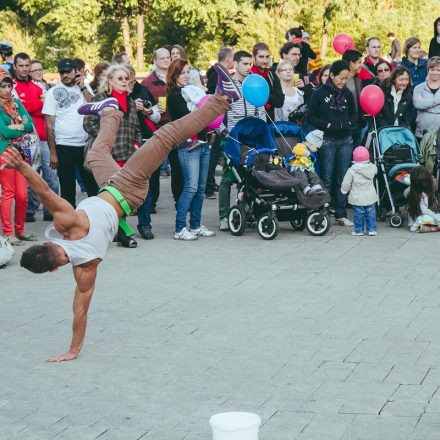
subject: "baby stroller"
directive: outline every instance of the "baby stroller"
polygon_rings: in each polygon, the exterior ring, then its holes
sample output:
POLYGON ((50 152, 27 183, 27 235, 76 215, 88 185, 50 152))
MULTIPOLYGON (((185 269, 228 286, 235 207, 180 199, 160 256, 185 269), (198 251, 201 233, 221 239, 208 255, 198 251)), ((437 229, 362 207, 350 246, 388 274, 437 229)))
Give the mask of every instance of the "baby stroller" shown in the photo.
POLYGON ((400 126, 388 126, 379 128, 376 133, 368 138, 367 144, 371 152, 371 143, 374 156, 378 169, 378 176, 376 180, 376 185, 378 196, 378 209, 379 217, 382 221, 386 221, 387 213, 391 212, 389 222, 392 227, 401 227, 404 222, 404 218, 400 211, 400 207, 407 205, 407 200, 404 195, 404 191, 408 186, 399 179, 395 179, 403 172, 409 173, 412 168, 419 166, 419 162, 420 156, 416 138, 409 128, 400 126))
POLYGON ((289 221, 294 230, 306 229, 311 235, 318 236, 325 235, 330 228, 330 221, 325 206, 329 196, 324 192, 323 197, 305 197, 301 191, 295 191, 299 181, 282 166, 283 159, 279 154, 274 134, 274 127, 257 118, 249 117, 238 122, 231 132, 224 146, 224 154, 226 162, 233 173, 237 182, 238 192, 236 204, 229 209, 228 220, 230 230, 233 235, 239 236, 243 234, 247 226, 255 224, 259 234, 263 239, 270 240, 275 238, 279 231, 279 222, 289 221))

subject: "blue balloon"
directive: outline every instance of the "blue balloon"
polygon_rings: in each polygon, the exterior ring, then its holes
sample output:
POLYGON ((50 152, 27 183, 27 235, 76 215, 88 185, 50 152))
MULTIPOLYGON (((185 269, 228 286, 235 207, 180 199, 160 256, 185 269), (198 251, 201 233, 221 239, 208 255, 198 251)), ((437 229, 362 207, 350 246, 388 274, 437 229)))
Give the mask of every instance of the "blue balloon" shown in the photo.
POLYGON ((245 99, 247 101, 256 107, 260 107, 266 104, 268 100, 269 96, 269 86, 266 80, 261 76, 257 74, 251 74, 244 79, 242 86, 242 92, 245 99))

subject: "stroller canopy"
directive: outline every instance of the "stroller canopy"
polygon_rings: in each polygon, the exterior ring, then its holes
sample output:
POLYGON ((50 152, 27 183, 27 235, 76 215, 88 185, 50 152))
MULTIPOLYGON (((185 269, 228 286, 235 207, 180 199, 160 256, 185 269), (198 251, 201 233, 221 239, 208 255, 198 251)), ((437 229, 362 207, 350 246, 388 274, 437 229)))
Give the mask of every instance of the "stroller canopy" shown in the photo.
POLYGON ((378 130, 378 137, 380 152, 382 154, 386 152, 390 147, 398 145, 406 145, 410 147, 415 157, 418 155, 418 148, 417 141, 414 135, 409 128, 401 126, 392 126, 388 127, 383 127, 378 130))
POLYGON ((241 164, 241 143, 259 150, 262 149, 268 149, 275 150, 277 147, 274 137, 274 129, 264 121, 258 118, 252 117, 248 117, 239 121, 231 131, 224 145, 224 152, 231 160, 234 166, 239 167, 241 164))

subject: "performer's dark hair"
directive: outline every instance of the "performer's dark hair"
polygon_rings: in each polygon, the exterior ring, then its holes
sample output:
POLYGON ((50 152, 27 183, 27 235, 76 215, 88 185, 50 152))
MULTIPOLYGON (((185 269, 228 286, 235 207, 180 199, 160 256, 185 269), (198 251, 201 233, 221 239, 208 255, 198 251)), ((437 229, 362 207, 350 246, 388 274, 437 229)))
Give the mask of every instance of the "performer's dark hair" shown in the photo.
POLYGON ((37 274, 44 273, 52 270, 56 268, 54 260, 54 255, 53 250, 51 246, 39 245, 34 245, 24 251, 21 257, 20 261, 20 265, 30 271, 37 274))

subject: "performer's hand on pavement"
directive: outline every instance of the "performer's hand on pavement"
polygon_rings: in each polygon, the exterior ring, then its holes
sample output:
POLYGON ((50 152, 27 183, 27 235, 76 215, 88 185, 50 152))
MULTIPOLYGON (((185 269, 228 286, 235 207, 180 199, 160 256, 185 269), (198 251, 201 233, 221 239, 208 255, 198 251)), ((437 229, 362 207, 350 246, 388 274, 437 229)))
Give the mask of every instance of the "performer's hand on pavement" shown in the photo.
POLYGON ((52 153, 51 151, 50 156, 50 166, 52 169, 56 169, 58 166, 58 158, 56 153, 52 153))
POLYGON ((5 151, 1 157, 1 161, 0 170, 7 169, 19 169, 24 163, 24 162, 18 150, 12 147, 8 147, 5 151))
POLYGON ((69 351, 69 352, 64 353, 62 354, 51 356, 45 361, 47 362, 57 362, 68 361, 76 359, 79 353, 73 353, 69 351))

